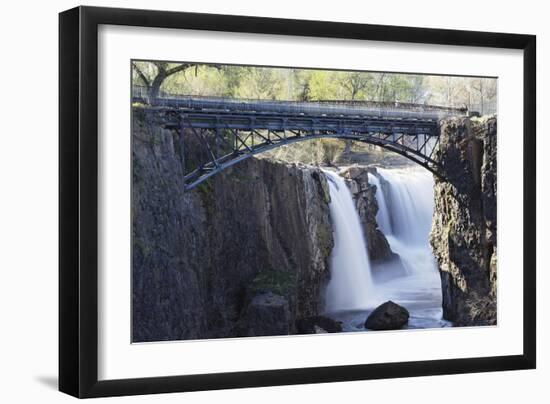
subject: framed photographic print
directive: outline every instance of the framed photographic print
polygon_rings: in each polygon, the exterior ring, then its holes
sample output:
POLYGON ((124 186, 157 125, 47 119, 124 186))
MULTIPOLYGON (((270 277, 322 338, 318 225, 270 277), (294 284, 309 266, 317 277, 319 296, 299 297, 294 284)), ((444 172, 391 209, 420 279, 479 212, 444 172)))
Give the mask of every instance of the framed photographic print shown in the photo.
POLYGON ((80 7, 60 13, 60 390, 78 398, 477 372, 535 368, 535 316, 535 36, 524 35, 156 11, 80 7))

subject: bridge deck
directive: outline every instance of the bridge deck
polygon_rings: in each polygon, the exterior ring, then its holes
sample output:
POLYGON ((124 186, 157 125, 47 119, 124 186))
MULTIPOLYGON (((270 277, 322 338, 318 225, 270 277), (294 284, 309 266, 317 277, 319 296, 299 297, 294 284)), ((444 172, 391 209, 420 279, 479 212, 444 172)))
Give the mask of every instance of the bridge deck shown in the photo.
MULTIPOLYGON (((257 115, 264 114, 274 114, 298 116, 316 116, 349 117, 361 118, 366 117, 373 117, 391 119, 439 120, 445 117, 468 114, 466 109, 447 108, 416 104, 400 104, 376 103, 370 102, 364 106, 353 101, 349 106, 342 101, 331 103, 330 101, 314 102, 275 101, 257 100, 249 100, 207 97, 196 98, 189 97, 187 98, 159 98, 154 105, 160 108, 174 108, 184 110, 217 113, 252 113, 257 115)), ((134 101, 143 101, 140 97, 134 101)))

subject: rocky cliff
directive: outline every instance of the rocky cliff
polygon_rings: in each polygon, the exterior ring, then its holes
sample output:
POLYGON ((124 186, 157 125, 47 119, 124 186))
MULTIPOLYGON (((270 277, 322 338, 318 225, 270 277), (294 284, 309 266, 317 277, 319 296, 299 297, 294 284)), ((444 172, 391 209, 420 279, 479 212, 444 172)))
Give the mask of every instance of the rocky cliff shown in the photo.
POLYGON ((496 205, 496 117, 481 119, 455 118, 442 122, 440 146, 435 157, 442 165, 445 180, 437 179, 434 187, 435 206, 432 229, 430 239, 439 267, 442 279, 443 307, 444 317, 458 325, 489 325, 496 324, 496 268, 497 246, 496 230, 497 226, 496 205))
POLYGON ((297 320, 318 315, 322 307, 322 290, 329 276, 328 259, 333 243, 328 204, 330 199, 326 179, 318 169, 295 165, 290 165, 252 158, 219 175, 215 176, 188 193, 183 191, 183 167, 177 134, 161 128, 154 118, 134 109, 132 153, 133 172, 132 205, 133 240, 132 249, 132 289, 133 341, 146 341, 209 338, 295 332, 297 320), (264 318, 273 318, 269 325, 262 324, 264 318), (277 328, 265 330, 266 326, 277 328))
POLYGON ((376 216, 379 208, 376 196, 376 185, 369 183, 368 174, 378 175, 375 167, 363 166, 351 166, 342 170, 340 173, 346 180, 346 182, 353 196, 366 238, 369 257, 374 263, 397 258, 397 255, 393 253, 385 236, 379 228, 376 220, 376 216))

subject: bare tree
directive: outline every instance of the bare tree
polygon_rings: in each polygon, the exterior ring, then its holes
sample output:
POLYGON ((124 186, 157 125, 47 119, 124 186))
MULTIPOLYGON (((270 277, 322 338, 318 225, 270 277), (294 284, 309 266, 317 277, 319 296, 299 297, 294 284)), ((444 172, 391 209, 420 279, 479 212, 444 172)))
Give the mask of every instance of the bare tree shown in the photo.
POLYGON ((484 112, 484 84, 483 79, 480 79, 476 82, 472 83, 472 87, 478 94, 479 95, 480 107, 481 110, 479 111, 483 116, 484 112))
MULTIPOLYGON (((360 92, 368 88, 373 79, 370 74, 366 73, 356 72, 350 72, 346 73, 340 82, 340 85, 349 92, 352 101, 356 99, 360 92)), ((353 140, 346 140, 344 149, 343 153, 346 155, 350 153, 353 144, 353 140)))
POLYGON ((419 75, 417 76, 411 76, 410 80, 411 84, 410 93, 410 103, 418 103, 425 98, 426 94, 426 90, 424 84, 424 76, 419 75))
POLYGON ((350 72, 345 74, 345 75, 340 82, 340 85, 349 92, 351 100, 355 100, 361 91, 363 91, 368 87, 372 80, 371 75, 367 73, 357 72, 350 72))
POLYGON ((161 86, 165 79, 174 74, 185 70, 196 65, 189 63, 180 63, 176 64, 165 62, 150 62, 156 69, 155 75, 147 74, 150 72, 145 72, 136 62, 132 62, 132 66, 135 72, 143 84, 147 88, 148 102, 151 104, 155 104, 158 98, 161 86))
POLYGON ((484 78, 480 78, 472 82, 472 89, 477 92, 480 105, 480 112, 483 116, 486 112, 486 101, 493 99, 496 95, 497 88, 496 85, 496 80, 493 80, 484 78))
POLYGON ((386 93, 385 85, 386 73, 380 73, 382 74, 378 74, 378 78, 375 91, 374 94, 374 100, 377 101, 385 101, 385 91, 386 93))

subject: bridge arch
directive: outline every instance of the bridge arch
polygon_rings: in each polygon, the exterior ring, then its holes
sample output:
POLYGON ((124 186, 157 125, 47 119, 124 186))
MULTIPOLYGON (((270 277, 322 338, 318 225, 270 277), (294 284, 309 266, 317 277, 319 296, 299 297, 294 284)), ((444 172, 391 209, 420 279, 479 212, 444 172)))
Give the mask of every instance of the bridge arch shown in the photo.
MULTIPOLYGON (((430 144, 430 153, 425 154, 420 151, 402 144, 394 140, 392 136, 386 139, 383 135, 378 134, 366 135, 357 135, 345 133, 307 133, 284 138, 277 140, 271 140, 252 146, 244 147, 240 148, 209 161, 186 174, 184 178, 186 186, 186 190, 190 190, 211 177, 255 155, 259 154, 287 145, 291 145, 302 142, 316 139, 331 138, 346 140, 350 140, 375 145, 396 153, 408 159, 430 171, 435 175, 441 177, 439 170, 439 165, 431 157, 435 147, 438 144, 430 144)), ((416 139, 421 140, 426 143, 425 149, 430 138, 419 135, 416 139)))
MULTIPOLYGON (((264 102, 248 103, 219 100, 171 100, 164 105, 144 107, 147 112, 161 115, 162 126, 175 132, 181 149, 185 149, 187 137, 193 138, 195 146, 205 158, 184 173, 185 190, 190 190, 209 178, 253 156, 279 147, 313 139, 332 138, 361 142, 375 145, 399 154, 430 171, 435 175, 442 177, 439 164, 432 157, 439 144, 440 130, 439 121, 446 113, 415 109, 401 110, 394 108, 361 108, 340 106, 335 108, 304 103, 264 102)), ((185 157, 185 150, 180 154, 185 157)))

